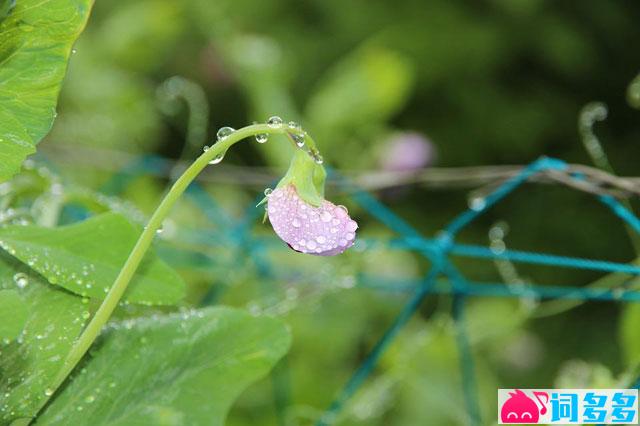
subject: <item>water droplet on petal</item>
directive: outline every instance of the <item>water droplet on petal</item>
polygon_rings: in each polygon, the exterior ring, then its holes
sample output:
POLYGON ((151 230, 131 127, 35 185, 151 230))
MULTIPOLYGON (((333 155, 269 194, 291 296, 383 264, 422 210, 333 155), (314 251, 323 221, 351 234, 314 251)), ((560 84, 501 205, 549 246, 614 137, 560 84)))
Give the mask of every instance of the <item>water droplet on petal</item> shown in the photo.
POLYGON ((264 133, 262 134, 257 134, 255 135, 255 139, 258 143, 262 144, 267 142, 268 140, 268 134, 264 133))
POLYGON ((321 213, 320 217, 323 222, 330 222, 332 218, 332 215, 326 210, 321 213))
POLYGON ((326 242, 326 238, 323 236, 318 236, 317 238, 316 236, 316 241, 320 244, 324 244, 326 242))
POLYGON ((317 246, 317 244, 312 240, 311 240, 307 242, 306 247, 310 250, 314 250, 317 246))
POLYGON ((301 222, 297 219, 293 219, 292 224, 293 227, 297 228, 301 227, 301 222))
POLYGON ((282 126, 283 122, 283 120, 278 116, 272 116, 267 120, 267 124, 271 127, 274 128, 278 128, 282 126))

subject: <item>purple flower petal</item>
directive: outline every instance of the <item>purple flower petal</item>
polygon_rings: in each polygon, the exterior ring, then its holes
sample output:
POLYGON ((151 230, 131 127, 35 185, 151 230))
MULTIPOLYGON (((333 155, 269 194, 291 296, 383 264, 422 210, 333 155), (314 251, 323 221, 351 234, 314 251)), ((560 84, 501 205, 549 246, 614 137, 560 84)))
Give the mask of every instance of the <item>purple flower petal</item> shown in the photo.
POLYGON ((434 163, 436 155, 435 146, 426 137, 419 133, 413 132, 405 132, 397 135, 388 142, 381 163, 383 170, 390 171, 410 172, 429 166, 434 163))
POLYGON ((267 210, 270 221, 277 235, 290 246, 293 250, 314 255, 330 256, 340 254, 353 245, 355 238, 355 232, 358 227, 357 223, 349 217, 347 209, 324 200, 321 206, 315 207, 302 200, 298 195, 295 186, 290 184, 273 191, 268 197, 268 203, 267 210))

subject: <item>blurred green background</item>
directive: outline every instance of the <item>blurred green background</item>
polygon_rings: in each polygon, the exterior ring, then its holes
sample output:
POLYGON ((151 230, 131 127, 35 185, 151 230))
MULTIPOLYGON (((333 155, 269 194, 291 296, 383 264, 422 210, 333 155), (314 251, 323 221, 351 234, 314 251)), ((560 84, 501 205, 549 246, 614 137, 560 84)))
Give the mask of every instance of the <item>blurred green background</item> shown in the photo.
MULTIPOLYGON (((300 122, 319 144, 327 164, 348 175, 379 172, 400 138, 417 133, 428 150, 423 167, 525 164, 545 154, 574 163, 590 164, 577 130, 578 113, 586 103, 596 100, 607 104, 610 116, 595 128, 615 169, 621 175, 639 175, 640 114, 627 100, 627 88, 640 69, 637 43, 640 37, 640 3, 617 1, 554 2, 541 0, 427 1, 297 1, 113 0, 98 2, 71 59, 54 128, 41 147, 41 154, 64 180, 128 200, 122 208, 135 217, 151 214, 171 177, 171 163, 160 162, 144 175, 122 180, 121 171, 148 154, 170 160, 193 159, 221 126, 239 127, 277 115, 300 122)), ((392 279, 418 279, 429 266, 418 254, 367 246, 366 237, 393 238, 393 234, 333 187, 327 197, 348 207, 360 225, 361 243, 341 257, 319 259, 224 238, 225 222, 187 196, 163 231, 160 254, 188 279, 190 303, 242 305, 257 314, 282 316, 293 330, 293 350, 270 377, 246 392, 231 412, 228 425, 308 425, 325 409, 406 301, 406 296, 367 289, 359 281, 360 273, 392 279)), ((544 315, 535 301, 471 299, 466 319, 473 352, 484 424, 495 424, 497 387, 543 388, 627 385, 640 358, 636 327, 640 309, 611 303, 589 303, 555 315, 544 315)), ((463 393, 448 296, 430 296, 339 419, 344 425, 462 425, 469 421, 461 410, 463 393)), ((507 247, 627 262, 636 257, 623 225, 589 195, 559 187, 527 185, 462 233, 460 241, 489 245, 489 230, 502 229, 507 247)), ((275 139, 266 144, 242 143, 206 174, 201 186, 232 219, 238 218, 260 193, 283 173, 292 150, 275 139)), ((427 236, 436 233, 452 216, 466 208, 471 188, 431 188, 419 184, 374 190, 385 203, 427 236)), ((516 276, 541 284, 585 285, 601 277, 597 273, 517 265, 516 276)), ((504 265, 465 259, 455 263, 475 280, 504 281, 504 265)), ((256 220, 250 223, 254 234, 270 236, 270 228, 256 220)))

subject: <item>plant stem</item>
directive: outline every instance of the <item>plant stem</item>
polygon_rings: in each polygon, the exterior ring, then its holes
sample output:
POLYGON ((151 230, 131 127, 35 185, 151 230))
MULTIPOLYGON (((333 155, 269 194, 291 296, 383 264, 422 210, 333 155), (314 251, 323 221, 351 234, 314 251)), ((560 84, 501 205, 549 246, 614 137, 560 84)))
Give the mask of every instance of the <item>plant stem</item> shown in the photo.
MULTIPOLYGON (((275 128, 265 124, 256 124, 239 129, 224 139, 214 144, 191 164, 176 181, 166 194, 153 214, 136 243, 115 281, 102 303, 89 323, 75 342, 63 364, 48 393, 52 393, 60 387, 91 346, 117 306, 120 300, 154 238, 171 209, 188 186, 211 161, 219 155, 224 155, 229 147, 243 139, 260 134, 287 134, 287 126, 283 125, 275 128)), ((47 403, 48 397, 42 401, 40 409, 47 403)), ((309 138, 310 143, 314 146, 313 141, 309 138)))

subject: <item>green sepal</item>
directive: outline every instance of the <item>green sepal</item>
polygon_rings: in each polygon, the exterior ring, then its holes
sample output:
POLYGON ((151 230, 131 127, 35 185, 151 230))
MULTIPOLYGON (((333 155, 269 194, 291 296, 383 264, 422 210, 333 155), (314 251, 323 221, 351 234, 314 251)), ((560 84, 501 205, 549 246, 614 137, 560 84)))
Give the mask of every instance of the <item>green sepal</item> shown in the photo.
POLYGON ((326 176, 326 172, 323 166, 317 163, 302 149, 296 151, 292 159, 288 171, 275 188, 280 188, 289 184, 293 184, 299 197, 310 205, 317 207, 321 205, 324 200, 324 188, 326 176))

